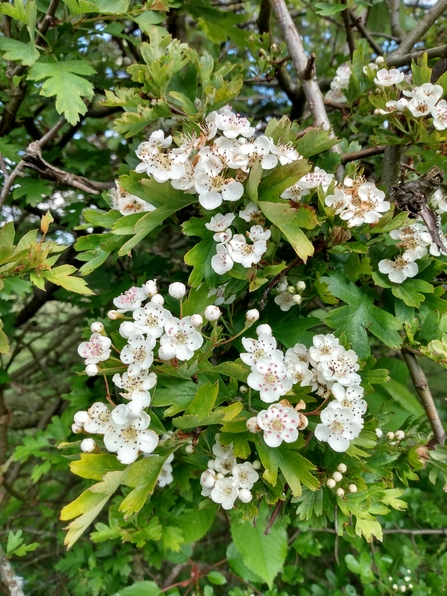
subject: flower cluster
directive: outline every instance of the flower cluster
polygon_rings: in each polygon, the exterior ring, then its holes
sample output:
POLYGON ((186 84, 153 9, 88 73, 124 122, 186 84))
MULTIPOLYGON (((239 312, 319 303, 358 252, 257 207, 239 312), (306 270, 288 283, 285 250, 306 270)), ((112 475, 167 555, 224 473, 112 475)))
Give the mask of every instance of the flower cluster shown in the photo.
MULTIPOLYGON (((243 463, 238 463, 233 452, 233 444, 225 445, 221 444, 220 440, 220 433, 215 436, 215 443, 212 448, 213 453, 215 457, 208 462, 208 468, 202 474, 200 480, 202 488, 201 494, 211 498, 214 502, 222 505, 223 509, 228 510, 232 509, 237 498, 244 503, 249 503, 252 499, 252 495, 251 490, 259 478, 259 474, 257 473, 253 464, 247 461, 243 463)), ((259 466, 259 462, 255 462, 259 466)))
MULTIPOLYGON (((129 464, 134 462, 140 453, 151 454, 159 443, 159 436, 149 428, 151 417, 145 410, 151 405, 151 391, 157 383, 157 375, 150 370, 154 360, 154 351, 158 345, 158 358, 165 361, 174 359, 185 361, 190 360, 203 344, 203 338, 198 329, 203 325, 203 317, 199 314, 177 318, 163 306, 165 300, 158 292, 155 281, 149 281, 140 287, 133 287, 114 299, 115 311, 110 311, 109 318, 125 318, 124 313, 130 313, 132 318, 121 323, 119 333, 127 341, 119 355, 124 371, 113 376, 113 382, 126 402, 112 407, 100 402, 95 403, 86 411, 77 412, 72 431, 103 435, 104 444, 107 450, 116 454, 120 463, 129 464)), ((101 364, 111 357, 112 340, 106 336, 102 323, 94 323, 91 328, 92 334, 89 340, 80 344, 78 352, 85 361, 87 374, 93 376, 99 373, 101 364)), ((175 282, 169 286, 169 294, 180 301, 187 291, 183 283, 175 282)), ((171 482, 172 470, 169 458, 163 468, 160 482, 165 485, 171 482)), ((218 307, 211 305, 204 310, 204 316, 209 320, 216 320, 220 314, 218 307)), ((97 446, 87 441, 85 449, 91 451, 97 446)))
MULTIPOLYGON (((332 475, 326 482, 326 486, 332 489, 336 487, 337 483, 340 483, 343 479, 343 474, 347 473, 347 468, 346 464, 342 463, 337 466, 337 469, 332 475)), ((349 493, 356 493, 358 489, 357 485, 353 483, 349 483, 347 487, 349 493)), ((342 497, 345 495, 345 489, 339 486, 336 490, 337 496, 342 497)))
POLYGON ((140 144, 135 152, 140 162, 135 171, 145 173, 161 183, 169 180, 174 188, 198 195, 199 202, 204 209, 211 210, 219 208, 224 201, 232 202, 237 201, 243 196, 244 188, 243 183, 247 178, 251 168, 255 163, 260 163, 262 170, 270 170, 279 165, 285 165, 301 158, 297 151, 289 144, 275 144, 272 139, 263 134, 253 139, 255 129, 246 118, 234 113, 228 105, 218 111, 212 112, 206 116, 201 135, 183 136, 179 147, 172 147, 172 136, 165 137, 163 131, 158 130, 151 134, 148 140, 140 144))
POLYGON ((346 63, 337 68, 336 75, 332 81, 330 85, 330 90, 326 94, 324 99, 341 104, 346 104, 348 101, 343 91, 348 89, 349 85, 349 81, 351 74, 352 68, 350 64, 346 63))
POLYGON ((390 209, 390 203, 385 200, 385 193, 377 188, 373 182, 367 181, 361 176, 354 179, 347 177, 339 184, 335 186, 333 194, 326 196, 325 201, 326 206, 332 208, 341 219, 347 221, 348 227, 360 226, 365 223, 372 224, 376 224, 385 212, 390 209))
POLYGON ((287 278, 285 276, 277 286, 278 295, 273 300, 279 306, 281 310, 285 312, 289 311, 292 306, 301 304, 302 300, 302 296, 300 293, 307 287, 304 281, 298 281, 295 286, 289 284, 287 278))
POLYGON ((126 215, 143 212, 151 211, 155 210, 155 207, 146 201, 128 192, 121 187, 119 181, 115 181, 116 188, 110 190, 110 195, 112 204, 112 208, 118 210, 122 215, 126 215))
POLYGON ((405 251, 393 260, 387 259, 381 260, 378 264, 379 271, 384 274, 388 275, 390 281, 397 283, 402 283, 408 278, 414 277, 418 272, 418 266, 415 261, 424 257, 429 253, 434 256, 440 256, 440 251, 438 247, 432 240, 432 238, 425 225, 419 222, 415 222, 403 228, 390 231, 391 238, 398 241, 397 246, 405 251))
POLYGON ((310 195, 311 191, 322 187, 323 191, 326 193, 335 175, 327 173, 325 170, 315 166, 312 172, 308 173, 299 180, 298 182, 284 190, 280 196, 284 199, 288 199, 296 202, 300 202, 304 196, 310 195))
POLYGON ((351 441, 358 436, 363 426, 363 416, 367 408, 367 402, 363 399, 364 391, 360 384, 361 378, 357 372, 359 367, 357 354, 352 350, 346 350, 332 334, 324 335, 316 335, 313 339, 313 345, 308 349, 302 344, 298 343, 284 353, 277 348, 277 343, 269 326, 264 324, 257 327, 257 339, 243 338, 242 343, 247 352, 240 355, 242 361, 252 367, 246 383, 259 393, 260 400, 273 404, 247 421, 247 427, 250 432, 263 432, 265 443, 271 447, 279 447, 283 441, 294 442, 298 437, 298 431, 307 428, 308 420, 303 414, 298 412, 305 405, 300 403, 294 410, 286 400, 275 403, 289 392, 294 385, 307 386, 326 399, 333 395, 334 399, 320 414, 321 423, 315 429, 315 438, 327 442, 337 452, 347 451, 351 441))

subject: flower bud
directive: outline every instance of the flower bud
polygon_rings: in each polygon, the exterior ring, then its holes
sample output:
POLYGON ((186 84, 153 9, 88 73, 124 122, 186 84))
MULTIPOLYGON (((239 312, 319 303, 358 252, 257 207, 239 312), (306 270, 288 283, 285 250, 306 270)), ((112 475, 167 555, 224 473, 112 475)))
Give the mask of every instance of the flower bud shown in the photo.
POLYGON ((94 451, 96 449, 96 445, 95 441, 91 438, 86 438, 81 441, 80 447, 82 451, 86 453, 90 453, 94 451))
POLYGON ((216 460, 212 459, 208 461, 207 465, 208 469, 213 470, 214 470, 215 466, 215 461, 216 460))
POLYGON ((78 425, 82 427, 87 420, 89 420, 89 415, 87 411, 79 411, 75 413, 74 418, 74 422, 78 425))
POLYGON ((252 500, 252 496, 251 492, 247 489, 240 489, 238 493, 238 498, 244 503, 248 503, 252 500))
POLYGON ((136 332, 134 322, 130 321, 125 321, 120 324, 119 331, 120 334, 123 338, 127 339, 133 334, 136 332))
POLYGON ((306 287, 306 283, 303 281, 298 281, 296 285, 296 289, 299 291, 303 291, 306 287))
POLYGON ((259 320, 260 316, 260 312, 256 309, 252 309, 246 312, 246 323, 251 324, 252 324, 259 320))
POLYGON ((200 482, 202 487, 209 488, 213 488, 215 484, 216 480, 216 474, 213 470, 207 469, 202 474, 200 478, 200 482))
POLYGON ((97 365, 93 364, 88 364, 85 369, 85 373, 90 377, 97 376, 100 371, 99 367, 97 365))
POLYGON ((256 329, 256 333, 258 336, 262 334, 268 335, 272 335, 272 328, 267 324, 260 324, 256 329))
POLYGON ((296 292, 296 290, 294 286, 291 285, 287 287, 287 292, 292 295, 294 295, 296 292))
POLYGON ((151 297, 151 302, 153 303, 161 306, 164 305, 164 301, 165 303, 163 296, 160 294, 156 294, 151 297))
POLYGON ((112 310, 108 311, 107 315, 110 320, 114 320, 123 319, 125 318, 125 315, 123 313, 119 313, 119 312, 115 310, 112 310))
POLYGON ((376 428, 375 431, 376 436, 380 439, 383 435, 383 431, 379 428, 376 428))
POLYGON ((239 390, 241 394, 245 394, 248 393, 248 387, 245 385, 241 385, 239 389, 239 390))
POLYGON ((175 282, 171 284, 170 283, 168 290, 170 296, 174 298, 179 300, 183 298, 185 296, 186 292, 186 285, 180 282, 175 282))
POLYGON ((80 434, 84 431, 83 426, 75 423, 73 423, 71 427, 72 432, 75 434, 80 434))
POLYGON ((342 497, 345 495, 345 491, 341 488, 338 488, 336 492, 337 496, 342 497))
POLYGON ((224 478, 224 474, 219 472, 219 473, 216 474, 216 478, 219 479, 220 479, 224 478))
POLYGON ((405 432, 401 430, 398 430, 395 432, 395 436, 398 441, 403 440, 405 437, 405 432))
POLYGON ((168 343, 166 344, 160 345, 158 353, 158 357, 162 360, 167 361, 173 359, 175 356, 175 347, 168 343))
POLYGON ((338 471, 343 474, 346 473, 347 469, 347 467, 344 463, 340 463, 337 468, 338 471))
POLYGON ((395 433, 391 431, 386 434, 388 435, 386 435, 389 440, 393 440, 395 437, 395 433))
POLYGON ((192 455, 194 452, 194 447, 191 445, 186 445, 185 450, 186 453, 190 455, 192 455))
POLYGON ((261 467, 261 462, 258 460, 254 460, 252 464, 253 469, 255 470, 259 470, 261 467))
POLYGON ((99 322, 95 322, 91 324, 90 328, 92 333, 100 333, 100 334, 104 332, 104 327, 103 323, 99 322))
POLYGON ((349 492, 352 493, 356 493, 357 491, 357 486, 354 484, 350 484, 348 487, 349 492))
POLYGON ((247 430, 252 433, 256 433, 261 431, 259 430, 261 430, 257 422, 257 417, 255 416, 246 421, 247 430))
POLYGON ((287 281, 281 281, 277 286, 278 293, 279 292, 283 292, 287 290, 288 284, 287 286, 287 281))
POLYGON ((341 473, 337 471, 332 474, 332 478, 337 482, 339 482, 341 481, 343 477, 341 473))
POLYGON ((149 298, 152 298, 154 295, 158 293, 157 285, 155 280, 149 280, 143 285, 143 289, 149 298))
POLYGON ((334 479, 333 478, 329 478, 326 482, 327 487, 332 489, 333 488, 336 486, 336 483, 334 479))
POLYGON ((375 63, 378 65, 383 65, 385 61, 384 57, 382 56, 377 56, 375 60, 375 63))
POLYGON ((299 420, 297 428, 301 431, 308 427, 308 419, 303 413, 299 412, 298 413, 299 420))
POLYGON ((302 296, 299 294, 295 294, 292 299, 294 303, 299 305, 302 301, 302 296))
POLYGON ((190 321, 193 326, 197 328, 201 327, 203 324, 203 319, 201 315, 199 314, 193 314, 191 317, 190 321))
POLYGON ((209 321, 217 321, 221 314, 221 313, 220 309, 216 306, 214 305, 210 305, 205 308, 204 314, 205 318, 209 321))

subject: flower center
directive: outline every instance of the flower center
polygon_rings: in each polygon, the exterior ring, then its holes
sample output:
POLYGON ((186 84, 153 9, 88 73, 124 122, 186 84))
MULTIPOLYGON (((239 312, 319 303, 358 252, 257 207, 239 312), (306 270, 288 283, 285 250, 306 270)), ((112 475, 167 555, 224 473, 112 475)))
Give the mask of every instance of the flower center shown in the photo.
POLYGON ((139 431, 132 426, 128 426, 121 431, 121 433, 125 441, 130 442, 135 442, 138 437, 139 431))
POLYGON ((339 434, 343 432, 344 428, 344 427, 343 423, 337 420, 334 420, 329 426, 334 433, 339 434))

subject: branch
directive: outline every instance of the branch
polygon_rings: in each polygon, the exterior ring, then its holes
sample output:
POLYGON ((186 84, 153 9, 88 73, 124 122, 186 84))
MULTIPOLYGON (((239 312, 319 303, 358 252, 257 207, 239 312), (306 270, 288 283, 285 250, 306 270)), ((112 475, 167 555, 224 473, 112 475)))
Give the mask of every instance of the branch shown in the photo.
MULTIPOLYGON (((310 79, 306 80, 305 75, 308 64, 308 58, 305 53, 301 38, 287 8, 284 0, 270 0, 271 6, 277 18, 279 26, 285 40, 295 68, 307 99, 311 113, 313 117, 315 126, 321 127, 324 130, 330 130, 331 126, 324 104, 323 97, 317 82, 315 75, 310 79)), ((338 144, 331 148, 332 152, 340 154, 342 152, 338 144)), ((335 138, 335 134, 331 131, 330 137, 335 138)))
POLYGON ((400 0, 388 0, 388 3, 390 11, 390 19, 391 31, 394 36, 400 41, 404 38, 405 34, 403 30, 400 25, 400 0))
POLYGON ((341 2, 346 8, 342 12, 342 16, 346 34, 346 39, 349 50, 350 56, 351 61, 352 61, 355 48, 355 44, 352 30, 351 19, 351 15, 349 9, 347 5, 347 0, 341 0, 341 2))
POLYGON ((381 182, 386 188, 388 190, 398 182, 400 174, 400 168, 402 149, 402 145, 389 145, 385 147, 381 182))
POLYGON ((343 164, 353 161, 362 159, 367 157, 384 153, 386 149, 386 146, 374 146, 376 147, 371 147, 354 152, 348 153, 343 154, 342 159, 343 164))
POLYGON ((425 410, 434 434, 434 438, 435 442, 443 446, 445 442, 446 435, 440 419, 431 393, 428 384, 427 379, 414 354, 402 348, 401 353, 410 373, 411 379, 425 410))
POLYGON ((422 54, 426 53, 428 58, 436 58, 438 57, 443 58, 447 57, 447 45, 443 45, 433 48, 420 50, 420 51, 411 52, 407 54, 401 55, 390 54, 386 59, 387 66, 394 67, 401 66, 405 65, 409 63, 413 60, 417 60, 422 54))
POLYGON ((9 590, 11 596, 25 596, 23 590, 22 591, 23 579, 16 575, 5 553, 0 544, 0 576, 4 584, 9 590))
POLYGON ((377 55, 383 55, 384 53, 380 45, 376 43, 371 34, 366 28, 363 24, 361 17, 357 18, 350 12, 350 16, 352 25, 356 27, 363 38, 366 39, 370 46, 377 55))
MULTIPOLYGON (((394 58, 402 56, 409 53, 417 42, 419 41, 435 22, 438 18, 447 8, 447 0, 439 0, 425 15, 414 28, 411 32, 405 33, 401 43, 397 49, 389 56, 394 58)), ((388 59, 387 62, 389 64, 388 59)))

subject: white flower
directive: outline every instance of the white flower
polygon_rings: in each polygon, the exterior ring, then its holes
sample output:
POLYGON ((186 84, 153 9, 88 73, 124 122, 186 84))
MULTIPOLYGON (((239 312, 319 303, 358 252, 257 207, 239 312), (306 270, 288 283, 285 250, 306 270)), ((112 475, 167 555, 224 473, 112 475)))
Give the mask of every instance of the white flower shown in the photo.
POLYGON ((271 236, 271 232, 270 229, 264 230, 261 225, 256 225, 251 227, 249 232, 247 232, 247 235, 250 239, 254 243, 262 241, 266 242, 271 236))
POLYGON ((219 473, 225 475, 230 474, 233 468, 236 464, 236 459, 233 453, 229 453, 224 456, 220 457, 216 457, 214 461, 215 470, 219 473))
POLYGON ((441 189, 438 189, 431 197, 429 202, 434 211, 439 215, 447 213, 447 199, 444 195, 441 189))
POLYGON ((237 296, 234 294, 228 297, 225 297, 225 293, 228 283, 220 285, 216 288, 211 288, 208 293, 207 297, 216 296, 214 301, 217 306, 224 304, 227 305, 233 303, 237 296))
POLYGON ((277 359, 281 360, 282 354, 279 350, 276 350, 277 344, 276 339, 270 334, 259 334, 257 340, 250 338, 242 338, 242 343, 247 352, 239 354, 241 359, 246 365, 253 366, 263 357, 275 354, 277 359))
POLYGON ((315 367, 319 361, 329 361, 340 352, 340 349, 345 350, 339 343, 339 340, 332 334, 320 334, 313 337, 313 345, 309 349, 309 355, 312 363, 315 367))
POLYGON ((374 80, 375 84, 379 86, 389 86, 396 85, 402 82, 404 78, 404 73, 396 69, 388 70, 384 68, 377 71, 374 80))
POLYGON ((307 348, 304 344, 298 343, 292 348, 287 349, 284 360, 286 367, 293 366, 300 363, 303 363, 307 366, 309 362, 309 352, 307 348))
POLYGON ((260 392, 260 399, 265 402, 269 403, 277 401, 280 397, 286 394, 293 386, 293 382, 287 378, 287 372, 283 363, 274 359, 270 356, 266 356, 257 361, 247 379, 247 383, 251 388, 260 392))
POLYGON ((442 86, 430 83, 425 83, 420 86, 416 86, 411 90, 404 90, 403 94, 408 97, 413 97, 418 94, 420 95, 424 95, 427 97, 433 97, 437 100, 441 98, 444 94, 442 86))
POLYGON ((149 155, 158 154, 160 150, 165 149, 170 147, 172 143, 172 136, 164 137, 164 132, 159 129, 151 134, 148 140, 140 144, 136 151, 136 154, 139 159, 144 160, 148 154, 149 155))
POLYGON ((287 312, 290 308, 296 304, 293 299, 295 296, 286 291, 285 291, 278 294, 274 299, 275 304, 279 306, 281 311, 287 312))
POLYGON ((238 488, 250 490, 253 486, 255 482, 259 479, 259 475, 254 469, 250 462, 245 462, 242 464, 236 464, 232 470, 232 474, 238 486, 238 488))
POLYGON ((315 166, 313 171, 308 173, 299 180, 298 183, 303 189, 309 190, 319 188, 320 184, 325 192, 326 192, 332 181, 335 175, 328 173, 324 170, 316 166, 315 166))
POLYGON ((249 202, 244 210, 239 211, 239 217, 243 218, 248 223, 255 220, 259 218, 262 214, 258 206, 253 202, 249 202))
POLYGON ((216 321, 222 315, 221 311, 217 306, 213 305, 209 305, 205 308, 204 313, 205 319, 209 321, 216 321))
POLYGON ((397 256, 394 261, 387 259, 379 261, 378 266, 380 272, 388 275, 390 281, 397 283, 401 283, 407 279, 415 276, 418 272, 418 264, 400 256, 397 256))
POLYGON ((374 224, 378 222, 383 213, 390 209, 390 203, 384 200, 386 194, 377 188, 373 182, 363 182, 362 177, 356 180, 352 180, 347 177, 344 181, 344 192, 348 199, 348 205, 340 214, 341 219, 348 221, 348 227, 358 226, 364 223, 374 224))
POLYGON ((249 268, 260 261, 267 249, 266 241, 257 241, 250 245, 246 241, 243 235, 237 234, 229 241, 229 253, 233 261, 241 264, 245 268, 249 268))
POLYGON ((133 317, 135 321, 134 325, 136 333, 142 333, 147 334, 155 338, 159 338, 163 334, 164 326, 171 316, 171 313, 161 305, 151 302, 133 312, 133 317))
MULTIPOLYGON (((89 433, 96 434, 104 434, 113 423, 111 416, 111 412, 105 404, 101 402, 96 402, 87 410, 88 418, 83 423, 84 430, 89 433)), ((78 422, 75 416, 75 422, 78 422)))
POLYGON ((111 339, 96 333, 93 333, 88 342, 82 342, 78 347, 78 354, 85 359, 85 365, 96 364, 105 361, 110 357, 111 352, 110 348, 111 344, 111 339))
POLYGON ((398 246, 405 249, 402 257, 409 261, 414 261, 423 257, 428 253, 428 247, 430 247, 430 253, 439 256, 439 249, 432 241, 431 236, 424 225, 419 223, 415 223, 408 226, 390 232, 390 237, 396 240, 400 240, 398 246))
POLYGON ((234 264, 227 247, 225 244, 216 244, 216 254, 212 257, 211 262, 211 266, 214 271, 219 275, 223 275, 232 269, 234 264))
POLYGON ((148 280, 142 287, 148 297, 150 298, 157 294, 158 293, 157 284, 156 280, 148 280))
POLYGON ((210 493, 210 497, 214 502, 222 505, 223 509, 228 510, 232 509, 235 501, 238 496, 238 489, 234 478, 229 477, 227 478, 218 479, 210 493))
POLYGON ((295 364, 287 366, 287 374, 288 378, 292 380, 294 384, 298 384, 303 387, 308 386, 317 388, 314 378, 314 374, 308 367, 304 362, 299 362, 295 364))
POLYGON ((118 388, 123 389, 126 393, 121 392, 120 395, 128 399, 132 399, 133 392, 147 392, 155 386, 157 382, 157 376, 153 373, 148 373, 148 370, 141 370, 138 375, 130 376, 127 371, 121 375, 117 373, 113 376, 112 381, 118 388))
POLYGON ((165 325, 165 334, 160 339, 161 346, 168 345, 172 347, 174 355, 178 360, 184 361, 188 360, 194 356, 194 352, 202 346, 203 342, 203 338, 191 323, 189 315, 180 320, 172 316, 165 325))
POLYGON ((143 172, 153 176, 156 181, 162 183, 170 180, 182 178, 186 172, 185 163, 188 158, 187 152, 180 153, 172 151, 164 152, 158 150, 145 153, 137 150, 137 156, 142 159, 142 163, 138 164, 135 170, 137 173, 143 172))
POLYGON ((327 442, 334 451, 339 452, 344 452, 350 447, 350 441, 359 436, 361 429, 361 424, 355 418, 354 414, 350 409, 342 407, 336 409, 327 407, 321 412, 320 417, 321 422, 316 427, 315 431, 315 436, 319 441, 327 442))
POLYGON ((209 223, 205 223, 205 226, 208 230, 216 232, 222 232, 226 230, 232 223, 235 217, 234 213, 223 214, 219 213, 214 216, 212 216, 209 223))
POLYGON ((272 154, 277 156, 281 165, 285 165, 291 163, 300 159, 302 159, 298 152, 290 143, 284 144, 278 143, 276 146, 273 142, 270 150, 272 154))
POLYGON ((344 386, 335 382, 331 389, 333 395, 338 402, 331 402, 331 404, 339 404, 339 406, 348 408, 352 411, 356 419, 361 419, 367 408, 367 402, 362 397, 364 393, 364 389, 359 385, 352 385, 344 386))
POLYGON ((212 176, 206 173, 200 173, 196 176, 195 185, 195 189, 199 196, 199 202, 205 209, 212 210, 217 208, 222 204, 223 200, 230 201, 236 201, 242 197, 244 190, 243 185, 232 178, 225 178, 219 175, 212 176))
POLYGON ((413 116, 417 118, 423 116, 427 116, 431 111, 437 102, 437 98, 433 95, 428 96, 424 93, 420 92, 417 92, 408 103, 407 108, 409 109, 413 116))
POLYGON ((230 240, 231 240, 232 236, 232 230, 229 228, 225 230, 225 231, 217 233, 213 235, 213 239, 218 243, 225 245, 227 245, 230 240))
POLYGON ((296 441, 298 437, 298 431, 299 417, 296 411, 292 408, 278 404, 272 404, 267 410, 263 410, 258 413, 257 418, 258 425, 262 429, 265 442, 269 447, 279 447, 283 442, 290 443, 296 441))
POLYGON ((345 350, 340 346, 343 351, 336 354, 332 359, 318 362, 317 369, 322 375, 325 380, 331 382, 337 382, 343 385, 359 384, 361 380, 360 376, 356 372, 359 368, 357 354, 352 350, 345 350))
POLYGON ((147 295, 143 289, 139 287, 131 287, 131 288, 119 296, 113 299, 113 304, 117 307, 117 311, 121 313, 125 313, 129 311, 133 311, 141 307, 142 302, 147 299, 147 295))
POLYGON ((194 186, 195 180, 195 171, 191 163, 188 161, 183 164, 185 169, 183 175, 178 178, 171 179, 171 185, 174 189, 181 190, 188 194, 194 194, 195 192, 194 186))
POLYGON ((240 150, 244 155, 248 157, 248 161, 247 165, 240 168, 247 173, 250 167, 259 159, 262 169, 270 170, 278 165, 278 157, 271 152, 274 145, 273 141, 264 135, 260 135, 253 143, 245 143, 241 145, 240 150))
POLYGON ((117 457, 120 462, 124 464, 131 464, 136 460, 140 451, 146 454, 152 453, 158 445, 159 439, 158 435, 154 432, 147 429, 150 422, 150 416, 143 411, 141 416, 128 422, 123 425, 110 427, 106 432, 104 436, 104 443, 106 448, 113 453, 117 453, 117 457))
POLYGON ((255 128, 251 126, 249 121, 247 118, 241 117, 237 114, 231 113, 218 113, 215 118, 215 124, 217 128, 223 132, 224 136, 230 139, 234 139, 239 136, 247 137, 252 137, 255 132, 255 128))
POLYGON ((173 474, 173 469, 170 461, 172 461, 173 455, 172 453, 164 463, 161 469, 159 476, 157 480, 157 485, 160 487, 164 487, 172 483, 174 479, 173 474))
POLYGON ((431 110, 431 114, 433 117, 433 123, 434 127, 438 130, 445 130, 447 127, 447 102, 443 99, 436 104, 431 110))
POLYGON ((168 290, 168 294, 169 292, 170 296, 176 299, 181 300, 186 294, 186 285, 180 282, 175 282, 171 284, 170 283, 168 290))
POLYGON ((116 189, 111 189, 110 193, 112 205, 112 208, 118 210, 122 215, 126 215, 143 212, 147 212, 155 210, 156 207, 123 189, 120 185, 118 180, 115 180, 116 189))
POLYGON ((129 337, 126 346, 121 350, 120 358, 123 363, 129 365, 128 372, 130 376, 138 375, 143 370, 147 370, 152 365, 153 359, 153 348, 155 347, 156 341, 152 335, 148 335, 146 338, 140 334, 134 334, 129 337))
POLYGON ((344 192, 341 188, 336 187, 334 190, 334 194, 325 197, 325 202, 326 206, 330 207, 335 210, 336 214, 340 215, 349 204, 348 198, 344 192))
POLYGON ((215 456, 223 458, 233 454, 233 442, 227 445, 223 445, 220 441, 220 432, 215 437, 215 443, 212 448, 212 451, 215 456))
POLYGON ((280 198, 287 199, 291 200, 295 202, 300 202, 303 197, 311 193, 309 190, 303 188, 298 181, 298 182, 284 190, 280 196, 280 198))

